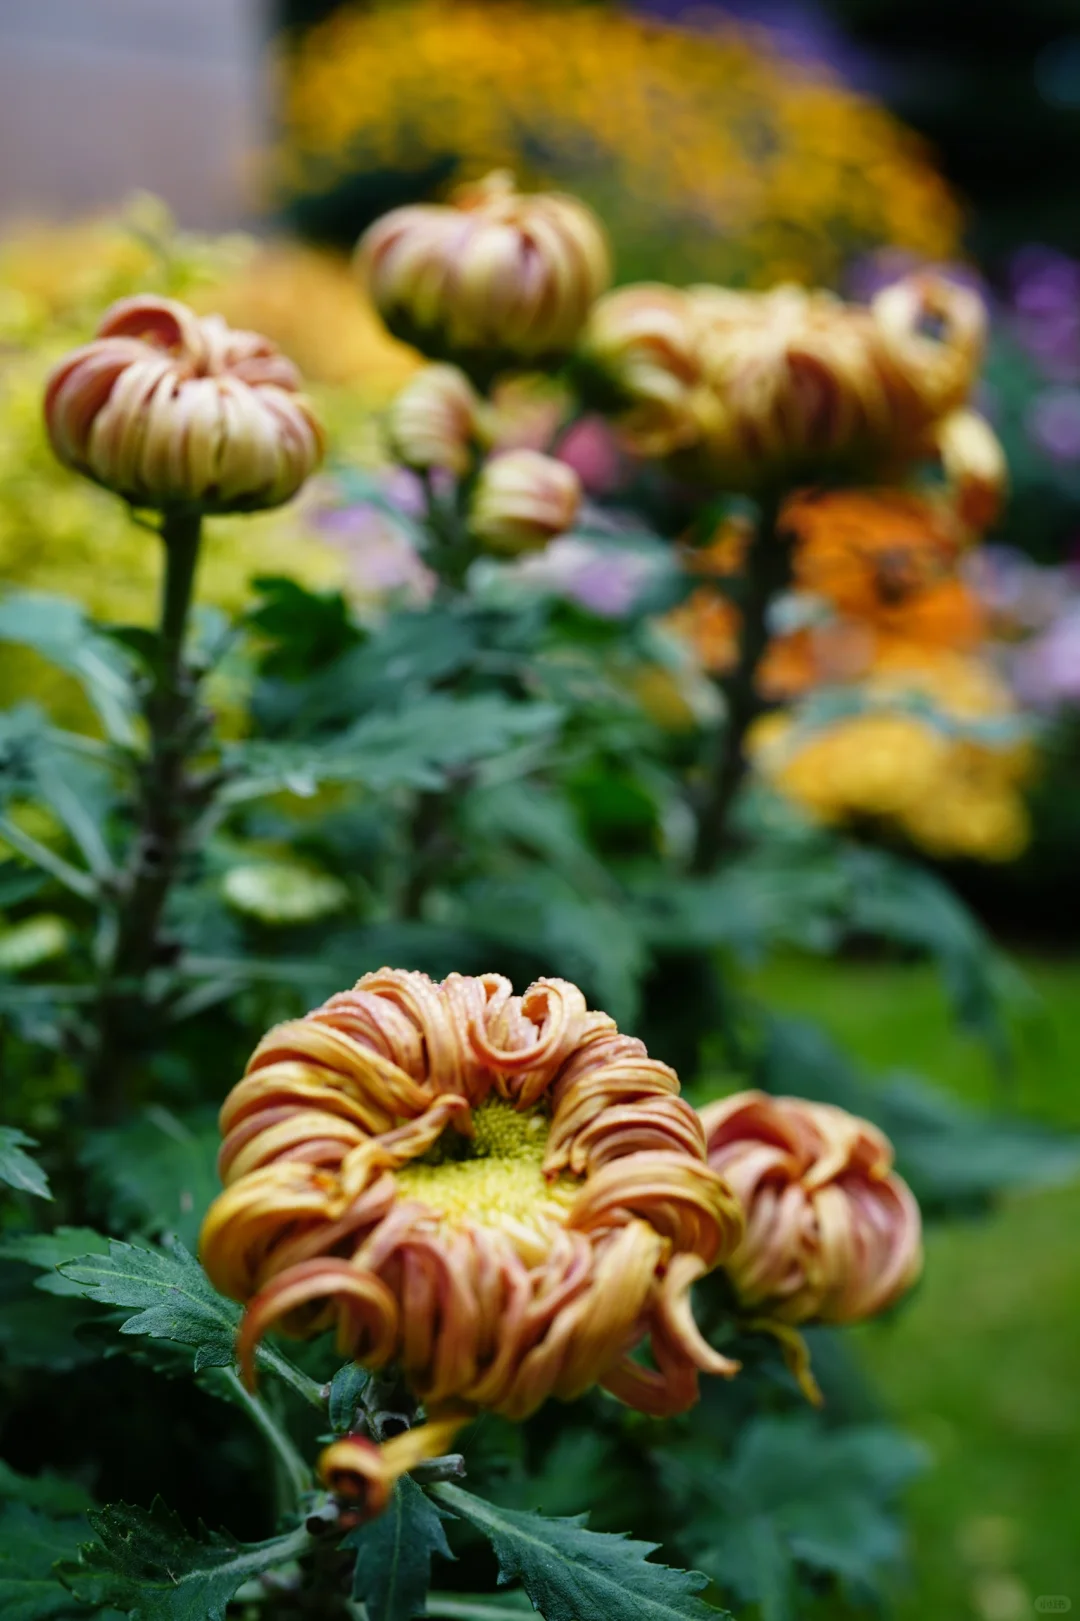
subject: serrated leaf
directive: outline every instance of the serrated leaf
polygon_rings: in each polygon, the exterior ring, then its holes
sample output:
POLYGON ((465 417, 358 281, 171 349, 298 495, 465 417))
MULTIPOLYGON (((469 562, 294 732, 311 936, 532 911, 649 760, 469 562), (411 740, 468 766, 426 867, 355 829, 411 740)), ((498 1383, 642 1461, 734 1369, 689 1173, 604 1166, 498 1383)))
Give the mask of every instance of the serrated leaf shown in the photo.
POLYGON ((295 1532, 258 1544, 242 1544, 224 1532, 191 1537, 178 1519, 158 1498, 149 1510, 119 1503, 88 1515, 98 1540, 81 1546, 78 1559, 60 1564, 59 1571, 72 1594, 91 1602, 112 1604, 129 1614, 130 1621, 225 1621, 226 1607, 238 1588, 251 1577, 295 1559, 310 1544, 305 1532, 295 1532))
POLYGON ((174 1341, 195 1347, 195 1369, 232 1365, 240 1309, 216 1293, 193 1256, 179 1242, 167 1250, 144 1248, 110 1239, 107 1254, 86 1254, 60 1264, 61 1275, 79 1285, 82 1296, 102 1304, 139 1309, 120 1326, 120 1334, 141 1334, 174 1341))
POLYGON ((498 1561, 501 1582, 520 1580, 532 1602, 547 1621, 731 1621, 697 1596, 708 1583, 706 1576, 647 1562, 657 1545, 587 1530, 583 1516, 570 1519, 548 1519, 536 1514, 504 1510, 447 1482, 432 1488, 432 1494, 452 1512, 469 1522, 491 1542, 498 1561))
POLYGON ((108 1254, 109 1240, 93 1229, 61 1226, 49 1233, 17 1234, 0 1239, 0 1258, 22 1262, 39 1269, 44 1275, 35 1281, 37 1288, 51 1294, 81 1296, 84 1292, 81 1285, 65 1277, 56 1270, 62 1264, 85 1254, 108 1254))
POLYGON ((80 1613, 80 1608, 53 1569, 57 1561, 74 1555, 87 1530, 85 1519, 54 1519, 25 1503, 7 1503, 0 1514, 0 1613, 6 1621, 47 1621, 80 1613))
POLYGON ((23 1150, 28 1147, 37 1147, 36 1141, 17 1129, 10 1127, 0 1127, 0 1181, 19 1191, 49 1200, 53 1198, 44 1170, 23 1150))
POLYGON ((377 792, 398 788, 439 789, 450 771, 501 754, 510 747, 554 731, 562 712, 551 704, 513 702, 496 694, 458 698, 434 693, 397 712, 367 715, 326 743, 253 742, 233 746, 225 763, 231 779, 221 794, 224 802, 237 803, 282 791, 310 796, 324 783, 360 783, 377 792))
POLYGON ((424 1492, 407 1474, 398 1481, 390 1504, 380 1517, 349 1532, 340 1546, 357 1551, 351 1596, 364 1604, 369 1621, 409 1621, 423 1614, 431 1577, 431 1562, 434 1555, 449 1560, 454 1558, 446 1539, 439 1512, 424 1492))
MULTIPOLYGON (((215 1291, 196 1259, 176 1240, 166 1247, 138 1246, 109 1239, 107 1253, 80 1255, 58 1265, 63 1276, 78 1284, 83 1298, 136 1311, 119 1325, 118 1333, 168 1340, 195 1348, 194 1371, 233 1366, 235 1341, 242 1309, 215 1291)), ((256 1353, 257 1364, 294 1387, 317 1406, 314 1385, 269 1343, 263 1342, 256 1353)))

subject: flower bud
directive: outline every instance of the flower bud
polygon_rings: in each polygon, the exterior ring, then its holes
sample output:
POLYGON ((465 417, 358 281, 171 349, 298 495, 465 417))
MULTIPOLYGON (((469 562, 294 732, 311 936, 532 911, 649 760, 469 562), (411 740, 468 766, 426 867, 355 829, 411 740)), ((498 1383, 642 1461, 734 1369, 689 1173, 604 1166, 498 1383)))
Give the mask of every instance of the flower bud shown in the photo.
POLYGON ((978 533, 991 526, 999 514, 1007 491, 1008 475, 1004 451, 989 423, 977 413, 967 408, 950 412, 938 425, 935 434, 935 442, 957 515, 965 527, 978 533))
POLYGON ((406 466, 421 470, 444 469, 459 477, 467 472, 478 433, 482 403, 465 374, 455 367, 447 364, 434 364, 423 368, 407 383, 391 405, 388 420, 388 435, 392 451, 406 466))
POLYGON ((198 317, 175 300, 143 296, 120 300, 105 314, 94 341, 66 356, 52 371, 45 389, 45 422, 52 446, 61 462, 142 507, 189 505, 208 512, 244 511, 277 506, 290 499, 322 461, 324 436, 309 401, 299 393, 300 377, 294 366, 265 337, 231 329, 217 316, 198 317))
POLYGON ((750 1091, 716 1102, 701 1110, 710 1167, 722 1176, 743 1205, 746 1221, 744 1238, 724 1267, 742 1306, 792 1326, 812 1321, 847 1323, 872 1316, 894 1303, 918 1277, 922 1261, 920 1212, 909 1187, 892 1171, 892 1146, 876 1127, 834 1106, 750 1091))
POLYGON ((592 212, 576 198, 556 193, 517 194, 511 176, 501 171, 456 192, 449 205, 413 205, 393 210, 367 230, 358 248, 360 269, 375 305, 390 330, 430 354, 470 363, 490 374, 501 364, 552 359, 573 347, 592 303, 610 282, 609 254, 602 227, 592 212))
POLYGON ((941 275, 930 271, 911 274, 879 291, 870 307, 884 366, 891 383, 908 389, 919 425, 925 425, 962 405, 972 387, 982 355, 986 325, 986 309, 977 292, 941 275))
POLYGON ((487 461, 480 474, 473 496, 469 519, 474 533, 489 549, 512 554, 543 546, 547 541, 571 528, 581 501, 580 477, 567 464, 538 452, 524 449, 506 452, 487 461))

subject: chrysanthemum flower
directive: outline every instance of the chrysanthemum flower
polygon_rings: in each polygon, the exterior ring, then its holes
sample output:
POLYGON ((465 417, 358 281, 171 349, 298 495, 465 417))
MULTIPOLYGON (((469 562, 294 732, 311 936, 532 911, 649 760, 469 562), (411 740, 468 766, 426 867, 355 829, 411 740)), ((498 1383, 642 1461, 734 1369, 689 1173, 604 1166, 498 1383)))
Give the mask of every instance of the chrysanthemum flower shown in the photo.
POLYGON ((659 1415, 685 1410, 696 1400, 698 1369, 729 1376, 736 1366, 705 1345, 692 1319, 689 1287, 734 1251, 743 1230, 738 1203, 706 1161, 702 1122, 679 1094, 678 1078, 563 980, 541 980, 519 997, 499 975, 430 981, 424 974, 381 970, 302 1019, 277 1027, 262 1041, 222 1110, 221 1172, 226 1185, 204 1223, 200 1252, 215 1287, 248 1305, 240 1340, 241 1361, 250 1379, 255 1345, 272 1325, 306 1336, 336 1325, 339 1350, 372 1368, 393 1362, 425 1405, 430 1423, 379 1448, 359 1435, 336 1442, 323 1457, 322 1476, 363 1513, 379 1512, 397 1475, 447 1448, 456 1429, 480 1408, 522 1420, 550 1396, 572 1400, 597 1382, 640 1410, 659 1415), (654 1367, 631 1360, 629 1353, 648 1337, 654 1367))
POLYGON ((459 188, 448 205, 426 204, 398 208, 380 219, 365 233, 358 248, 359 268, 375 305, 390 330, 430 354, 491 373, 501 365, 548 360, 564 354, 574 345, 592 303, 610 282, 610 262, 602 225, 590 209, 576 198, 556 193, 519 194, 507 172, 496 172, 475 185, 459 188))
POLYGON ((915 460, 937 454, 935 427, 967 399, 979 363, 985 318, 978 296, 950 281, 923 273, 888 287, 870 307, 846 303, 825 291, 783 284, 764 294, 701 285, 684 291, 647 285, 619 289, 596 302, 582 341, 583 356, 613 385, 619 421, 630 448, 642 456, 678 456, 681 467, 714 483, 744 490, 821 478, 828 471, 863 477, 893 476, 915 460))
POLYGON ((310 404, 300 392, 299 373, 271 342, 255 333, 231 330, 218 316, 200 317, 172 299, 138 296, 119 301, 105 314, 94 341, 68 355, 55 367, 46 384, 45 421, 53 449, 61 462, 141 506, 187 505, 209 512, 237 512, 277 506, 290 499, 322 461, 324 436, 310 404))
POLYGON ((835 1106, 745 1091, 702 1109, 710 1163, 738 1194, 747 1216, 744 1237, 724 1268, 743 1307, 789 1326, 810 1322, 849 1323, 874 1315, 894 1303, 918 1277, 922 1262, 920 1211, 913 1194, 892 1168, 892 1148, 879 1129, 835 1106))

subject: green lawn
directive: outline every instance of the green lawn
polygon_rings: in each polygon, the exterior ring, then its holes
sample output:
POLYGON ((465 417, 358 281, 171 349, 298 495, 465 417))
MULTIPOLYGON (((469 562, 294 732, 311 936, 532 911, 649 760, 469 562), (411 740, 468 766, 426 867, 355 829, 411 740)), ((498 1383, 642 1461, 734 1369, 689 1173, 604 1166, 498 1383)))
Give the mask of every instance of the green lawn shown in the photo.
MULTIPOLYGON (((928 1235, 926 1280, 899 1319, 859 1331, 865 1354, 900 1423, 928 1443, 937 1465, 911 1493, 914 1577, 898 1611, 906 1621, 1020 1621, 1037 1616, 1036 1598, 1065 1595, 1080 1609, 1080 1186, 1015 1197, 989 1219, 935 1230, 928 1235)), ((967 1098, 1000 1105, 1005 1100, 1031 1114, 1080 1128, 1080 965, 1028 961, 1023 967, 1044 1005, 1022 1032, 1016 1075, 1004 1084, 991 1073, 978 1047, 954 1031, 933 972, 917 967, 784 961, 754 976, 755 988, 778 1008, 815 1017, 871 1068, 910 1067, 967 1098)))

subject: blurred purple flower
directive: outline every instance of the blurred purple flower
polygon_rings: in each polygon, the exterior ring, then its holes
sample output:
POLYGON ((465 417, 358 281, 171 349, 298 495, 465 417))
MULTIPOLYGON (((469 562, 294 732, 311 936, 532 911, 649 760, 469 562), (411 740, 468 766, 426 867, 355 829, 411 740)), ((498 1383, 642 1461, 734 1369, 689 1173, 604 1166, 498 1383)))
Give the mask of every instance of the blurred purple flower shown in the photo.
POLYGON ((1080 601, 1074 600, 1047 631, 1016 650, 1012 667, 1012 683, 1021 701, 1035 708, 1045 710, 1080 704, 1080 601))
POLYGON ((324 505, 312 514, 313 524, 324 540, 346 557, 351 588, 359 597, 379 603, 395 596, 411 605, 422 606, 431 600, 436 587, 436 578, 423 562, 407 529, 381 508, 371 503, 359 502, 342 506, 324 505))
POLYGON ((1026 426, 1030 438, 1047 456, 1056 461, 1070 463, 1080 461, 1080 388, 1060 388, 1045 391, 1034 400, 1028 410, 1026 426))
POLYGON ((625 549, 601 547, 581 538, 566 535, 550 543, 543 551, 526 556, 513 567, 521 580, 540 587, 576 603, 598 617, 616 619, 626 616, 655 576, 657 565, 653 559, 625 549))
POLYGON ((1038 565, 1022 552, 1007 546, 984 545, 968 553, 961 566, 964 578, 994 619, 1022 632, 1041 631, 1052 623, 1061 610, 1063 601, 1069 602, 1080 585, 1072 570, 1038 565))

